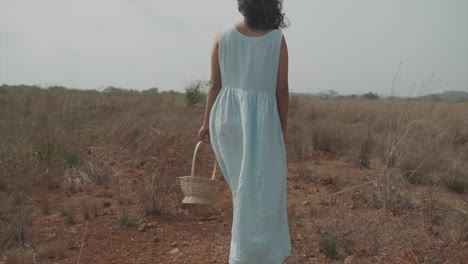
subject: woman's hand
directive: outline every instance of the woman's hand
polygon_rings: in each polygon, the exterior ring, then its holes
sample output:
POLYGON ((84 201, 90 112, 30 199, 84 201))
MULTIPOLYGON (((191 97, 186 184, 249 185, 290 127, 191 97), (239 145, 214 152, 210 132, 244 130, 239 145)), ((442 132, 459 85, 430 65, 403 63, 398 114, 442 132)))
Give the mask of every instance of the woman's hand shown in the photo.
POLYGON ((198 133, 198 136, 199 140, 208 142, 208 143, 210 142, 209 127, 208 125, 204 124, 203 124, 198 133))

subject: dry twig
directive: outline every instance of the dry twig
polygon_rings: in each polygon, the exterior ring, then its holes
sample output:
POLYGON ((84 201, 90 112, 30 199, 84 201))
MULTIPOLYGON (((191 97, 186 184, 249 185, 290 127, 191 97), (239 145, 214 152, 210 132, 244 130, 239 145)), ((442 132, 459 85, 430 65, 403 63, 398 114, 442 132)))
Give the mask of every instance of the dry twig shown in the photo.
POLYGON ((85 239, 88 226, 88 222, 90 221, 88 221, 87 220, 85 229, 84 234, 80 248, 80 251, 78 257, 77 264, 79 264, 80 258, 82 251, 84 243, 84 241, 85 239))

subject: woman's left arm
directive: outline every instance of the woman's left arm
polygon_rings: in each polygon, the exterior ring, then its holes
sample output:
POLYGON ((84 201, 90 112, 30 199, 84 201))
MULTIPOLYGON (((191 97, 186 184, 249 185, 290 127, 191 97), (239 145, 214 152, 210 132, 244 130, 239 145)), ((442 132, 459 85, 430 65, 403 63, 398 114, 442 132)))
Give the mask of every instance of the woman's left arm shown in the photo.
POLYGON ((221 88, 221 73, 218 54, 219 45, 221 38, 221 32, 219 32, 216 37, 215 43, 212 49, 211 56, 211 75, 209 87, 207 96, 206 105, 205 115, 203 124, 198 133, 198 138, 203 141, 209 141, 209 119, 212 107, 214 103, 216 98, 218 95, 221 88))

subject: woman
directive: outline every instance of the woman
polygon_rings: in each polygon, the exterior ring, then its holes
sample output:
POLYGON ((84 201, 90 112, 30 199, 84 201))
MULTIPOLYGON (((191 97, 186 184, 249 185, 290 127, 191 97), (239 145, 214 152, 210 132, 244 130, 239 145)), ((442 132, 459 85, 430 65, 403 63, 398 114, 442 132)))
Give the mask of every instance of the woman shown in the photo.
POLYGON ((291 252, 289 227, 287 213, 286 178, 287 168, 285 142, 286 138, 289 94, 288 89, 288 52, 284 37, 280 29, 286 27, 282 10, 282 0, 238 0, 238 9, 244 17, 243 21, 227 26, 218 34, 212 51, 211 68, 211 80, 208 95, 204 122, 198 135, 201 140, 211 143, 222 173, 232 193, 233 203, 233 220, 229 264, 281 264, 291 252))

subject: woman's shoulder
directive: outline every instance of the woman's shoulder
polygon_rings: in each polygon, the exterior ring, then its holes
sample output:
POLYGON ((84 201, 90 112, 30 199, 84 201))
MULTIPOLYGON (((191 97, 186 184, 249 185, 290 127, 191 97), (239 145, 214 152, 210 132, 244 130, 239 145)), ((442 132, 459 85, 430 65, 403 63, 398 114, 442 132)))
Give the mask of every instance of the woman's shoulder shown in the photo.
POLYGON ((217 41, 219 41, 224 37, 227 35, 229 35, 231 30, 232 30, 232 26, 231 24, 227 24, 222 26, 216 31, 216 37, 217 41))
POLYGON ((236 24, 234 23, 229 23, 231 24, 226 24, 222 26, 220 30, 218 32, 219 39, 229 39, 231 38, 249 41, 257 42, 265 40, 278 39, 283 39, 283 33, 281 29, 273 29, 269 32, 263 35, 264 36, 255 37, 251 37, 244 35, 236 28, 236 24))
POLYGON ((276 30, 276 35, 282 38, 284 37, 284 35, 282 29, 274 29, 275 32, 276 30))
POLYGON ((233 23, 229 23, 231 24, 226 24, 221 27, 220 31, 221 35, 230 34, 235 30, 235 24, 233 23))

